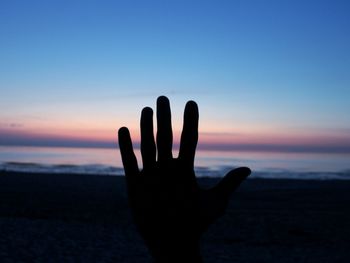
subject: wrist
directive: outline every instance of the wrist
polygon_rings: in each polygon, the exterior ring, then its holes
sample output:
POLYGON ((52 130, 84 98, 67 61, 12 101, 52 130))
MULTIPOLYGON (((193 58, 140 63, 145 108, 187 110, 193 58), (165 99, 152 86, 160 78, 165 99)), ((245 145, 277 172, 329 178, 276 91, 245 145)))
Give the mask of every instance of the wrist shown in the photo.
POLYGON ((150 248, 151 253, 156 263, 172 263, 185 262, 198 263, 202 263, 202 259, 200 253, 200 249, 199 242, 188 242, 184 241, 182 242, 173 242, 166 244, 162 244, 156 247, 150 248))

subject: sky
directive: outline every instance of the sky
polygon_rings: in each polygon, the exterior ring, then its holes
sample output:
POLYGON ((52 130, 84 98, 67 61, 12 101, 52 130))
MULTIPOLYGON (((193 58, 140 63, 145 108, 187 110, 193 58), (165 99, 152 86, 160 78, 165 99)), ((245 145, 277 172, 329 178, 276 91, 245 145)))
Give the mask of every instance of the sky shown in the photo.
POLYGON ((183 108, 187 100, 196 100, 200 111, 200 130, 199 147, 210 149, 279 151, 350 152, 350 2, 346 0, 296 0, 166 1, 149 1, 63 0, 35 1, 1 0, 0 8, 0 145, 82 146, 89 147, 114 147, 117 143, 117 129, 122 126, 128 126, 136 145, 139 139, 139 115, 144 106, 154 107, 158 95, 167 95, 171 101, 173 126, 176 145, 182 126, 183 108))

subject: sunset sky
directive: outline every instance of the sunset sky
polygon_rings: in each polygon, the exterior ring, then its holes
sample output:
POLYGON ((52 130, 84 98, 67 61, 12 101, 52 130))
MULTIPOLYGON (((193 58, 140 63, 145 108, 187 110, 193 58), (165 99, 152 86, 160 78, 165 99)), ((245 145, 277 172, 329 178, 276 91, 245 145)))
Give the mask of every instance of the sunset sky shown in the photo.
POLYGON ((265 150, 335 152, 350 152, 350 0, 289 0, 165 1, 119 1, 89 0, 26 1, 0 1, 0 145, 28 145, 106 147, 115 145, 118 127, 128 126, 136 144, 139 136, 139 115, 144 106, 154 107, 158 95, 167 95, 171 101, 175 141, 181 129, 183 108, 187 100, 196 100, 200 110, 200 147, 214 149, 265 150))

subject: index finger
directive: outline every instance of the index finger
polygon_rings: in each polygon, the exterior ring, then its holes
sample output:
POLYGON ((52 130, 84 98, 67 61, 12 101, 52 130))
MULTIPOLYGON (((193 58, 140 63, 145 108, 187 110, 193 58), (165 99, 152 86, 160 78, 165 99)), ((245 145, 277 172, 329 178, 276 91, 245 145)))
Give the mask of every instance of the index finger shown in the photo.
POLYGON ((199 116, 197 103, 193 101, 188 101, 185 107, 184 116, 183 130, 181 136, 179 155, 179 159, 181 159, 189 165, 193 166, 194 164, 195 153, 198 139, 198 126, 199 116))

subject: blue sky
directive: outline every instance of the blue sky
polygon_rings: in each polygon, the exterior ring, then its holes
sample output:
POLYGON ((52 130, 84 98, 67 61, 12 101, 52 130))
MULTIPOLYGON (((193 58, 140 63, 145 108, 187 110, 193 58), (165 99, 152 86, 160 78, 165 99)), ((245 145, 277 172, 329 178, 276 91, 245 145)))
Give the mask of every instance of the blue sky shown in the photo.
POLYGON ((200 128, 203 134, 203 142, 215 144, 266 145, 270 144, 291 145, 320 144, 324 147, 344 147, 350 150, 350 102, 350 1, 345 1, 182 1, 0 1, 0 144, 20 142, 30 143, 45 138, 54 144, 62 141, 107 141, 114 140, 116 130, 123 125, 129 126, 137 138, 139 113, 143 106, 154 106, 156 97, 165 94, 171 99, 174 115, 174 128, 178 133, 181 128, 182 109, 186 100, 193 99, 199 103, 201 118, 200 128))

